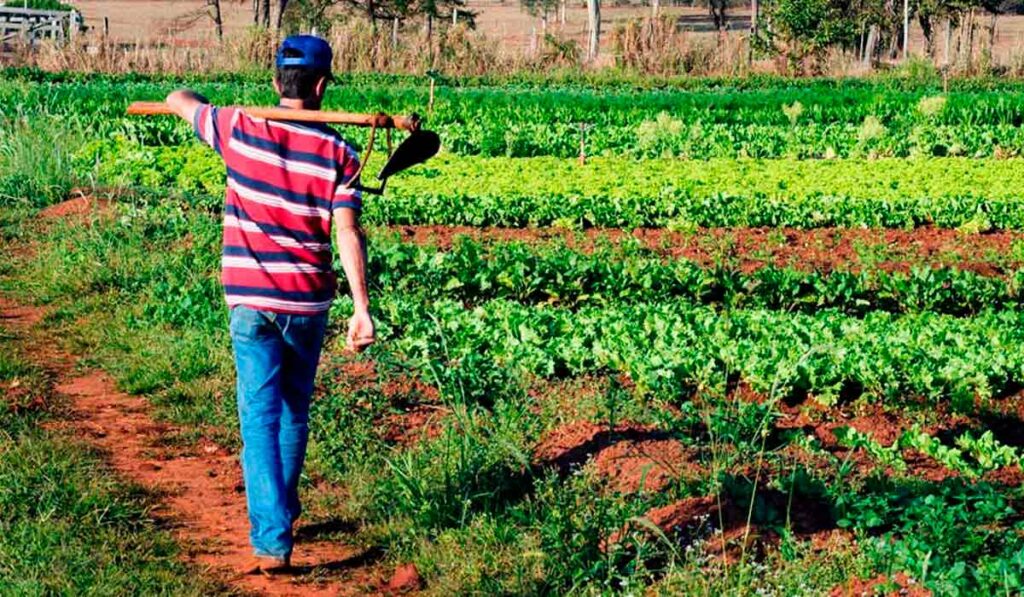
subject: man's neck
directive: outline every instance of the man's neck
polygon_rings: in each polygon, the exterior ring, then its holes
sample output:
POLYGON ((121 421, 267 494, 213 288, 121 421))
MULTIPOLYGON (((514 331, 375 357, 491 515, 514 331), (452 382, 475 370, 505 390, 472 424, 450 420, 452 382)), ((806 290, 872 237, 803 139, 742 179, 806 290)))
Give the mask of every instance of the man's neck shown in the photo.
POLYGON ((320 109, 319 103, 308 102, 299 99, 283 98, 279 98, 279 107, 294 109, 311 109, 315 110, 320 109))

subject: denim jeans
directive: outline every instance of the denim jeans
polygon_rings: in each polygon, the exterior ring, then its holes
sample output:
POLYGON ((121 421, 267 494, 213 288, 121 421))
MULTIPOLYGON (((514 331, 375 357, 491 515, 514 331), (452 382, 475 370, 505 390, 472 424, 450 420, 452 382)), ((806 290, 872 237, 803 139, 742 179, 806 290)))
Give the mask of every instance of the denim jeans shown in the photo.
POLYGON ((301 511, 298 495, 298 485, 307 446, 309 406, 327 321, 327 314, 312 316, 289 315, 257 310, 242 305, 231 309, 230 328, 237 372, 237 398, 243 448, 241 457, 250 524, 250 540, 256 555, 282 558, 291 554, 293 544, 292 527, 301 511))

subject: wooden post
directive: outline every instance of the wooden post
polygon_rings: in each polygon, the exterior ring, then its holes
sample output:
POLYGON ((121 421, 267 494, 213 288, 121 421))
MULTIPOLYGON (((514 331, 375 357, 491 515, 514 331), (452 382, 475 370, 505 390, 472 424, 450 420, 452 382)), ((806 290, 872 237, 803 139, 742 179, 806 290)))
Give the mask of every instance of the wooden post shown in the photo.
POLYGON ((584 166, 586 162, 585 139, 586 123, 582 122, 579 125, 580 136, 579 163, 580 166, 584 166))
POLYGON ((458 7, 453 7, 452 14, 452 24, 453 26, 457 25, 458 17, 458 7))
POLYGON ((748 65, 752 65, 753 61, 753 52, 754 43, 758 34, 758 27, 759 5, 758 0, 751 0, 751 15, 750 38, 748 45, 748 65))
POLYGON ((435 81, 434 77, 430 77, 429 99, 428 104, 428 115, 432 115, 433 108, 434 104, 435 90, 435 81))
POLYGON ((878 26, 873 24, 869 28, 865 45, 864 52, 862 59, 863 66, 867 68, 871 66, 873 60, 875 49, 878 43, 878 37, 879 33, 878 26))
POLYGON ((652 0, 651 5, 652 9, 651 14, 651 19, 657 19, 660 11, 660 0, 652 0))
POLYGON ((943 65, 947 67, 950 63, 950 53, 952 42, 953 29, 951 20, 948 16, 945 20, 945 30, 943 56, 943 65))
POLYGON ((432 66, 434 61, 434 56, 432 39, 433 25, 433 14, 429 13, 427 15, 425 26, 426 41, 428 53, 428 60, 430 65, 432 66))
POLYGON ((103 19, 103 37, 106 38, 109 36, 109 18, 105 16, 103 19))
POLYGON ((903 0, 903 58, 905 62, 908 59, 909 55, 909 0, 903 0))

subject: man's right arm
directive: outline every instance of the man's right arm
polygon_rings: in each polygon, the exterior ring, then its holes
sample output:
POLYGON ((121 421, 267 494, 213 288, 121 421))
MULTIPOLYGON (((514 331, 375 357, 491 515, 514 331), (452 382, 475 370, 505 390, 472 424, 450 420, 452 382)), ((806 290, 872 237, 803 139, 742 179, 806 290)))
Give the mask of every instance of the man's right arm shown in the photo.
POLYGON ((334 220, 341 263, 350 288, 354 308, 353 315, 350 320, 347 338, 347 349, 360 352, 375 341, 375 331, 373 322, 369 312, 369 297, 366 276, 366 242, 365 235, 359 223, 359 212, 355 209, 343 207, 334 210, 334 220))

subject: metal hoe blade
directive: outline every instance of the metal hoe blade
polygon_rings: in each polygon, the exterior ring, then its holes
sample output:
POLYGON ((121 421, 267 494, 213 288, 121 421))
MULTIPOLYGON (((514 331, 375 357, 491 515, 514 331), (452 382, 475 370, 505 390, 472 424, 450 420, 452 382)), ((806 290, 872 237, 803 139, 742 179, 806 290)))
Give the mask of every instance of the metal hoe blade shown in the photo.
POLYGON ((413 166, 424 162, 438 153, 441 144, 439 136, 432 131, 420 130, 410 134, 394 151, 378 175, 378 180, 384 181, 392 175, 413 166))

